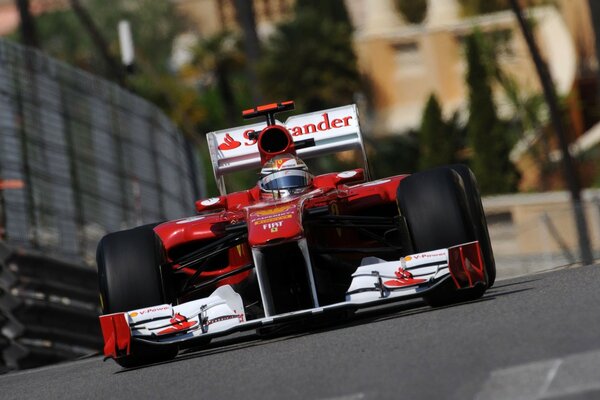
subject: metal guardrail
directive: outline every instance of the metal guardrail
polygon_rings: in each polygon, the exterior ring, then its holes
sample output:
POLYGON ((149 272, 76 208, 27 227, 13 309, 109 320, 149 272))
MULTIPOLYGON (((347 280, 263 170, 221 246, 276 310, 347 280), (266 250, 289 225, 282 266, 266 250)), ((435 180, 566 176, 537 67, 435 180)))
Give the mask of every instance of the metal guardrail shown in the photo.
POLYGON ((4 243, 0 243, 0 373, 15 369, 29 368, 96 353, 102 344, 98 321, 99 309, 97 297, 97 280, 95 271, 87 267, 49 258, 44 254, 11 249, 4 243))
MULTIPOLYGON (((533 273, 581 263, 581 256, 577 238, 574 215, 567 192, 549 192, 545 193, 505 195, 484 199, 484 206, 488 219, 488 226, 496 261, 499 279, 533 273)), ((592 255, 596 260, 600 259, 600 191, 596 189, 589 189, 583 192, 583 212, 587 219, 592 255)))
POLYGON ((94 353, 102 346, 97 317, 99 313, 95 253, 98 241, 105 233, 147 223, 187 216, 194 213, 194 200, 201 197, 204 185, 202 171, 192 147, 181 133, 157 107, 111 83, 52 59, 41 53, 0 39, 0 372, 37 366, 94 353))
POLYGON ((41 53, 0 39, 0 182, 11 182, 3 191, 0 183, 0 238, 13 245, 92 265, 97 241, 104 233, 133 226, 193 214, 194 200, 201 197, 202 175, 191 146, 181 133, 157 107, 111 83, 52 59, 41 53))

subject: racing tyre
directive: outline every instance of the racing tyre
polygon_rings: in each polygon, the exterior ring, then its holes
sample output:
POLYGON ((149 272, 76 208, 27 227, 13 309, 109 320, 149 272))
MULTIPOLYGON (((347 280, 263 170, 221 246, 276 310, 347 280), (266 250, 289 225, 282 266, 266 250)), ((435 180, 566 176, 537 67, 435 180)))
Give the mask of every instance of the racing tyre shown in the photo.
MULTIPOLYGON (((397 193, 397 199, 400 213, 405 217, 415 253, 423 252, 450 247, 463 243, 474 241, 477 237, 463 181, 460 175, 452 169, 447 167, 442 167, 413 174, 402 181, 399 186, 397 193)), ((441 306, 463 301, 473 300, 482 296, 486 288, 485 284, 470 289, 456 290, 452 280, 447 279, 441 285, 424 296, 425 301, 432 306, 441 306)))
MULTIPOLYGON (((167 299, 163 292, 161 275, 159 267, 164 259, 163 247, 153 230, 155 224, 109 234, 103 237, 98 246, 97 253, 97 260, 102 312, 106 314, 120 312, 167 303, 167 299)), ((163 346, 150 345, 132 342, 130 355, 116 360, 118 364, 127 368, 172 359, 177 355, 178 349, 177 345, 163 346)))
POLYGON ((479 242, 485 264, 488 284, 488 288, 493 286, 496 276, 496 266, 488 230, 486 218, 482 204, 478 185, 474 173, 466 166, 461 164, 449 165, 449 167, 460 175, 463 181, 468 204, 474 225, 476 236, 479 242))

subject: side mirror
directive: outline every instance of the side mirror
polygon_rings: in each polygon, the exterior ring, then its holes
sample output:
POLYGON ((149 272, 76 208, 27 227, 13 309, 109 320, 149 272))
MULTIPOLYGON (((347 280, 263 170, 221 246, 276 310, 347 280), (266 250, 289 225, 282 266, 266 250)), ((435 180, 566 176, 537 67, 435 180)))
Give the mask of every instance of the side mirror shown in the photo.
POLYGON ((195 208, 198 213, 220 209, 227 209, 227 196, 218 196, 220 197, 215 197, 207 199, 199 200, 195 202, 195 208))
POLYGON ((317 187, 336 187, 343 184, 361 183, 365 181, 365 176, 363 168, 358 168, 353 170, 349 170, 337 173, 330 173, 322 175, 315 176, 314 181, 314 185, 317 187))
POLYGON ((357 183, 364 182, 365 179, 364 170, 363 168, 356 168, 358 169, 344 171, 337 174, 334 178, 334 182, 336 186, 342 184, 357 183))

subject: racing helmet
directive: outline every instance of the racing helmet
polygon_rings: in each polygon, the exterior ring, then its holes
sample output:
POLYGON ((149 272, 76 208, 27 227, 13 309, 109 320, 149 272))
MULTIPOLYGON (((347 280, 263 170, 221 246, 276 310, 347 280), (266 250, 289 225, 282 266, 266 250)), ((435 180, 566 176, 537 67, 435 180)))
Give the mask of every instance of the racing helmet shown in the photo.
POLYGON ((275 198, 285 197, 294 194, 302 193, 312 186, 313 175, 308 172, 308 168, 302 160, 291 154, 285 153, 275 156, 266 162, 260 172, 261 177, 258 183, 261 193, 267 197, 271 196, 275 198))

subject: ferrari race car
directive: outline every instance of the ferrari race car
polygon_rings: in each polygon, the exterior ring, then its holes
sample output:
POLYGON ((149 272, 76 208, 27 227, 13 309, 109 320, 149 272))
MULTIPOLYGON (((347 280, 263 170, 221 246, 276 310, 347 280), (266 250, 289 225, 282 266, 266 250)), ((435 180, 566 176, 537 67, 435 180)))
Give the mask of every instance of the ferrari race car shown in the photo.
POLYGON ((344 316, 360 308, 421 296, 433 307, 479 298, 495 281, 495 263, 475 176, 462 164, 371 181, 355 104, 291 117, 284 123, 275 119, 275 113, 292 110, 292 101, 261 106, 243 112, 244 118, 265 118, 262 122, 207 134, 213 168, 220 196, 196 201, 197 216, 107 234, 98 245, 97 258, 102 314, 100 320, 104 341, 104 355, 127 367, 174 358, 182 347, 195 347, 208 343, 211 338, 245 330, 265 331, 294 321, 344 316), (362 152, 363 168, 312 176, 303 159, 353 149, 362 152), (230 172, 262 168, 259 183, 249 190, 227 194, 224 178, 230 172))

